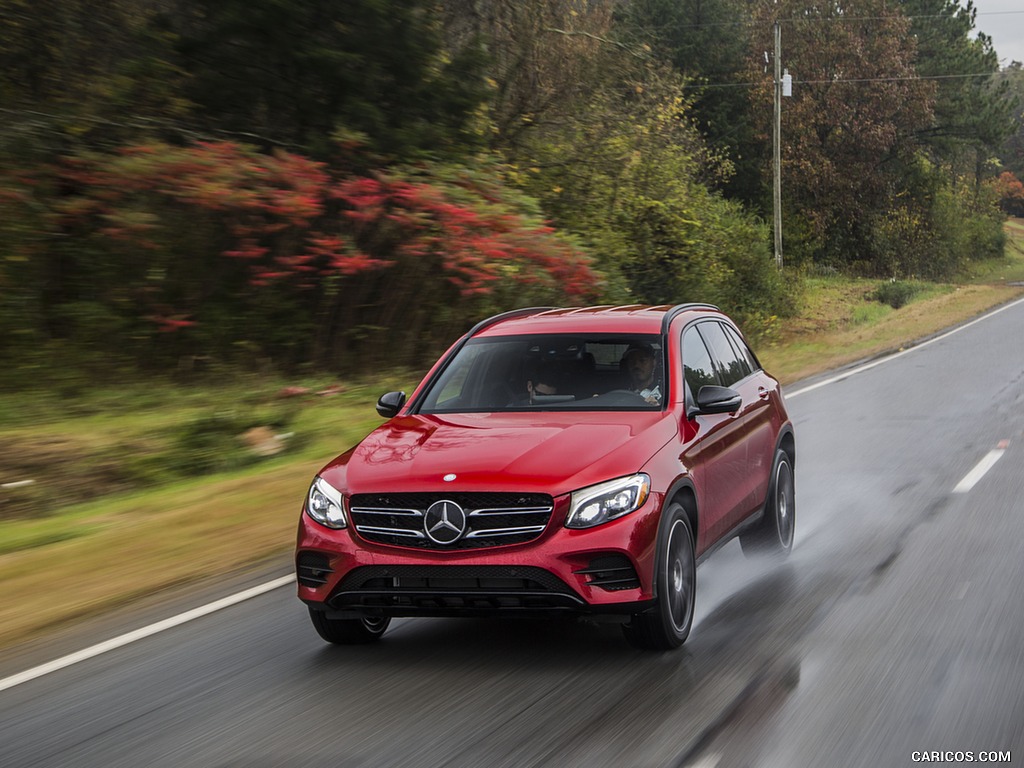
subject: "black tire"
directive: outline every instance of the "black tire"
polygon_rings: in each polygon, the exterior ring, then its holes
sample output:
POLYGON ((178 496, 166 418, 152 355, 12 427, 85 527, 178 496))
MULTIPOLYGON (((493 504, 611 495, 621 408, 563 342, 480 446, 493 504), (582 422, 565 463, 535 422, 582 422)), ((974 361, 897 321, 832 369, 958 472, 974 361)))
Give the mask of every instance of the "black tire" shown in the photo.
POLYGON ((310 619, 317 632, 325 641, 336 644, 346 645, 371 643, 380 639, 387 629, 391 621, 391 617, 367 617, 352 619, 330 619, 324 611, 309 608, 310 619))
POLYGON ((781 449, 776 452, 767 497, 765 501, 763 518, 756 528, 741 534, 740 541, 744 554, 751 557, 769 555, 785 558, 792 549, 795 527, 795 488, 792 462, 788 454, 781 449))
POLYGON ((694 538, 685 509, 680 504, 672 504, 666 512, 656 560, 655 586, 656 600, 654 608, 644 613, 633 615, 629 624, 624 625, 623 630, 627 640, 636 647, 648 650, 672 650, 682 645, 688 637, 693 622, 696 586, 696 564, 694 538))

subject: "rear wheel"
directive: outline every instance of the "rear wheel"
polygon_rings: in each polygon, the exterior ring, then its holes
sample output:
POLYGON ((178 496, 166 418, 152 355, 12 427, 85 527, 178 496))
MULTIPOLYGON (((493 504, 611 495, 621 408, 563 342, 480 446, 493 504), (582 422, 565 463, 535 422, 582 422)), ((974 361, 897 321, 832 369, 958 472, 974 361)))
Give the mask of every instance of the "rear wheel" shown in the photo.
POLYGON ((351 619, 328 619, 326 612, 310 608, 309 612, 312 623, 318 634, 327 642, 345 645, 370 643, 379 640, 390 624, 390 617, 367 617, 351 619))
POLYGON ((627 639, 635 647, 652 650, 672 650, 685 642, 691 629, 695 605, 696 565, 693 534, 684 508, 677 503, 667 509, 655 580, 656 596, 655 607, 648 612, 634 615, 629 623, 622 628, 627 639))
POLYGON ((757 527, 741 535, 740 542, 744 553, 749 556, 756 556, 765 554, 785 557, 792 549, 795 527, 795 489, 792 463, 788 454, 781 449, 776 452, 769 489, 765 504, 763 520, 757 527))

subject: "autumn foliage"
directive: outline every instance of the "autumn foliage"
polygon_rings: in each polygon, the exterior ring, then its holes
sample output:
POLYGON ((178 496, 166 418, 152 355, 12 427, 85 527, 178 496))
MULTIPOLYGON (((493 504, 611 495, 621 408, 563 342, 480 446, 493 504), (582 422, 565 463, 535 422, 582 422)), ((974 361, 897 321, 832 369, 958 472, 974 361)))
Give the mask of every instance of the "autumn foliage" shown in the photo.
POLYGON ((1003 172, 994 183, 1003 210, 1010 215, 1024 218, 1024 184, 1012 172, 1003 172))
MULTIPOLYGON (((240 344, 278 363, 293 364, 312 357, 321 365, 351 368, 392 358, 407 362, 436 355, 438 344, 467 328, 481 313, 504 308, 509 300, 579 305, 595 299, 599 282, 584 253, 537 217, 502 185, 497 167, 474 172, 427 166, 358 176, 290 152, 264 154, 235 143, 218 142, 179 147, 155 143, 125 147, 115 155, 85 153, 51 168, 49 179, 25 179, 7 186, 8 206, 25 202, 28 186, 42 184, 62 190, 44 216, 47 229, 73 234, 77 249, 66 254, 68 290, 78 302, 87 281, 90 303, 120 318, 125 330, 170 354, 228 354, 240 344), (168 342, 155 337, 172 332, 179 338, 168 342)), ((72 317, 60 331, 71 338, 79 331, 72 317)))

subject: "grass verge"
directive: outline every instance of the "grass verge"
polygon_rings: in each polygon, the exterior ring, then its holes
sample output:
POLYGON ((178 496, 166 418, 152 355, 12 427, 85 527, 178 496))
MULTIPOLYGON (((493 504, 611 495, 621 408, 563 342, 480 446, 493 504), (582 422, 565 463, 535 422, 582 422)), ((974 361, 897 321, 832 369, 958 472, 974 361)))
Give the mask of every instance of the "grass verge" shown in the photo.
MULTIPOLYGON (((323 381, 282 407, 279 383, 256 380, 217 390, 147 387, 95 393, 69 402, 50 392, 0 398, 0 440, 25 452, 40 451, 38 467, 53 474, 22 491, 39 512, 33 515, 0 517, 0 649, 113 607, 181 585, 236 572, 291 549, 302 497, 313 474, 326 460, 357 441, 380 421, 372 408, 377 394, 388 389, 407 388, 414 376, 395 374, 390 380, 371 385, 352 385, 329 397, 314 394, 323 381), (62 506, 62 481, 74 474, 60 457, 85 456, 88 467, 106 466, 95 457, 122 465, 127 454, 172 455, 185 423, 240 423, 209 415, 242 410, 268 421, 286 418, 289 450, 256 463, 237 462, 234 469, 210 476, 168 478, 142 460, 141 480, 159 484, 62 506)), ((897 310, 867 298, 880 282, 833 277, 808 280, 804 307, 797 317, 788 319, 775 342, 758 350, 764 366, 786 383, 905 346, 1023 294, 1024 272, 1024 222, 1011 222, 1006 260, 979 266, 958 285, 919 284, 908 304, 897 310)), ((225 444, 215 441, 209 450, 222 453, 225 444)))

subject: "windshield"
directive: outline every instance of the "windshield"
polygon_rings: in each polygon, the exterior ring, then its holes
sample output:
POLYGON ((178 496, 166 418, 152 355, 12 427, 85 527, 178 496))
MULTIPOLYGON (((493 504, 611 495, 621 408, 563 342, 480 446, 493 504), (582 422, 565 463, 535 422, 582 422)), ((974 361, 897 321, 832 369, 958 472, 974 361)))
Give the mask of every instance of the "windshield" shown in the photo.
POLYGON ((455 356, 425 392, 418 411, 422 413, 487 412, 545 410, 659 410, 666 398, 661 341, 658 335, 591 335, 532 335, 471 339, 455 356))

